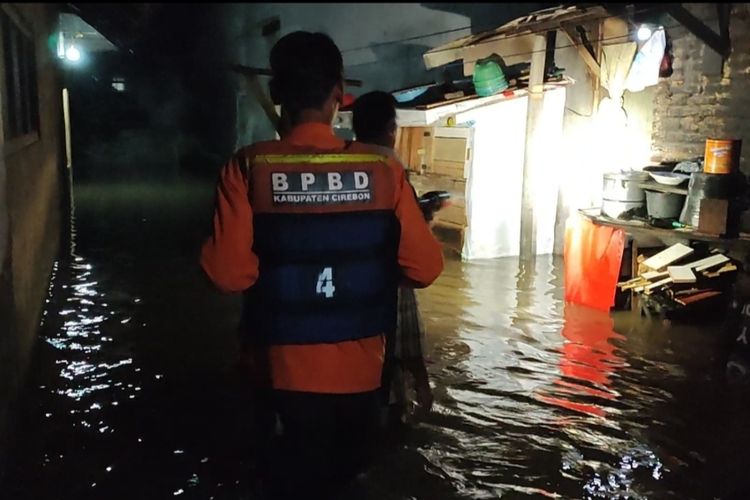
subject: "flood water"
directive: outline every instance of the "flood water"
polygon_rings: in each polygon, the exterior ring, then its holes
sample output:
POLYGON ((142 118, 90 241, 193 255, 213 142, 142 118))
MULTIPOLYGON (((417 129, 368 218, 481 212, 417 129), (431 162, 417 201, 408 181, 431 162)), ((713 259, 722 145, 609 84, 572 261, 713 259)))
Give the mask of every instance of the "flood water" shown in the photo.
MULTIPOLYGON (((400 441, 390 446, 346 497, 354 499, 607 498, 750 498, 747 455, 750 443, 750 397, 745 389, 729 386, 717 361, 721 356, 716 328, 642 321, 627 312, 608 315, 563 304, 561 259, 539 257, 534 266, 520 273, 516 258, 466 264, 449 256, 443 276, 431 288, 418 292, 427 330, 429 366, 436 397, 434 412, 414 425, 400 441)), ((236 368, 237 345, 234 333, 240 299, 216 293, 198 267, 199 246, 209 227, 213 185, 186 181, 168 184, 125 183, 76 186, 72 230, 60 253, 22 404, 19 426, 0 497, 11 499, 256 499, 253 446, 248 437, 252 406, 236 368)))

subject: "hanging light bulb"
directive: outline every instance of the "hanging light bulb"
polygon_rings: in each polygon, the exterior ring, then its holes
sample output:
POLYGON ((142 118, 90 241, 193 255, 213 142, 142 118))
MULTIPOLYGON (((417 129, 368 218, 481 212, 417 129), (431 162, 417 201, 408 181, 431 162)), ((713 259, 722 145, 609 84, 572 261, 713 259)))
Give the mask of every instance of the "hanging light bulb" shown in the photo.
POLYGON ((66 50, 65 54, 66 58, 67 59, 72 62, 76 62, 80 60, 81 56, 79 49, 72 45, 66 50))
POLYGON ((652 31, 650 27, 644 24, 642 24, 639 28, 637 32, 637 37, 639 41, 647 41, 652 35, 652 31))

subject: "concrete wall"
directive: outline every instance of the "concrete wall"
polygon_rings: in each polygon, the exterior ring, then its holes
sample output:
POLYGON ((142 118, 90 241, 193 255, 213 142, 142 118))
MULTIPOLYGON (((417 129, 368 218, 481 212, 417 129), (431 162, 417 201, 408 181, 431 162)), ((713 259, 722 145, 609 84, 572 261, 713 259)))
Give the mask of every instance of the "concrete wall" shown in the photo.
MULTIPOLYGON (((667 30, 673 41, 674 57, 674 74, 660 83, 656 94, 652 143, 655 160, 681 159, 703 155, 706 138, 736 137, 744 139, 745 145, 740 167, 746 173, 750 172, 747 142, 750 138, 750 95, 747 91, 750 80, 750 9, 747 4, 733 4, 730 20, 731 55, 725 64, 713 50, 683 28, 667 30)), ((684 4, 710 28, 717 30, 717 13, 713 4, 684 4)))
POLYGON ((54 6, 39 4, 9 4, 33 31, 35 40, 40 124, 38 137, 20 145, 16 142, 3 142, 0 181, 0 218, 5 218, 8 230, 0 241, 3 245, 3 260, 0 267, 0 471, 2 464, 3 440, 15 392, 22 381, 38 326, 59 241, 61 205, 61 168, 63 164, 61 152, 61 90, 56 63, 48 47, 47 41, 57 14, 54 6))

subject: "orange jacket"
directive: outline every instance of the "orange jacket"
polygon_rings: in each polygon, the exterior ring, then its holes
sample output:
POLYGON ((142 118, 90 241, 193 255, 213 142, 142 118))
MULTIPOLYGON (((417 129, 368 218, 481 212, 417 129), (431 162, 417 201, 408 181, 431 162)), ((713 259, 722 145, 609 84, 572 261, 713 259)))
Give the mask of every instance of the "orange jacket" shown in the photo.
MULTIPOLYGON (((243 292, 255 283, 259 274, 259 259, 253 252, 253 209, 250 205, 248 187, 248 164, 252 169, 252 160, 257 154, 301 153, 313 154, 348 153, 383 153, 366 145, 355 143, 345 150, 345 143, 334 135, 330 127, 324 124, 308 123, 297 126, 282 140, 255 144, 239 151, 222 169, 218 188, 212 235, 202 247, 201 264, 206 273, 219 289, 225 292, 243 292)), ((272 384, 275 389, 325 393, 351 393, 371 391, 379 388, 384 352, 384 336, 327 344, 281 345, 270 346, 268 354, 272 384)), ((398 260, 405 278, 415 287, 425 287, 432 283, 443 270, 442 249, 426 224, 409 185, 406 181, 403 167, 393 155, 385 162, 394 180, 388 184, 395 191, 388 197, 401 226, 398 260)))

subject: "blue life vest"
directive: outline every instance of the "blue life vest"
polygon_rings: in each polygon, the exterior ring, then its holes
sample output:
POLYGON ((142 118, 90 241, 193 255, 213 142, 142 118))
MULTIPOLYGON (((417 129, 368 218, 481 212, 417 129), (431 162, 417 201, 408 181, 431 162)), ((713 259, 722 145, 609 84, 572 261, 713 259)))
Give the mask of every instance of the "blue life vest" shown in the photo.
MULTIPOLYGON (((317 344, 356 340, 394 332, 396 325, 400 225, 394 211, 377 203, 379 182, 374 181, 386 176, 370 175, 368 195, 374 202, 356 202, 351 211, 341 211, 348 203, 331 203, 329 212, 326 203, 304 202, 309 192, 326 194, 327 183, 315 181, 303 195, 298 194, 275 198, 271 203, 266 195, 250 200, 253 207, 254 253, 259 257, 259 279, 245 294, 243 322, 248 333, 266 345, 317 344)), ((343 155, 330 164, 320 163, 320 156, 311 156, 310 170, 320 177, 333 173, 341 183, 335 186, 354 200, 359 195, 352 179, 357 163, 343 155)), ((285 170, 292 178, 306 162, 298 160, 293 167, 271 168, 270 172, 285 170)), ((250 176, 266 178, 270 174, 268 166, 260 164, 250 176)), ((368 172, 388 168, 374 160, 368 172)), ((290 178, 292 186, 287 192, 302 193, 290 178)))

